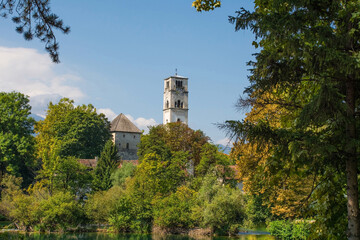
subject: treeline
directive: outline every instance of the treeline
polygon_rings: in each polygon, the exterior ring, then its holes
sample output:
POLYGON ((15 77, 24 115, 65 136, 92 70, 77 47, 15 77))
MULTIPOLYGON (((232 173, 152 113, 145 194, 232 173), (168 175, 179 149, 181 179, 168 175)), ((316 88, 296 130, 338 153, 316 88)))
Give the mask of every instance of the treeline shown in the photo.
POLYGON ((247 204, 252 202, 236 187, 233 170, 229 166, 234 164, 226 154, 221 153, 215 145, 209 143, 209 139, 203 132, 190 129, 187 125, 176 123, 151 127, 148 134, 142 136, 138 152, 140 165, 136 166, 130 163, 125 163, 119 168, 120 160, 117 155, 117 150, 110 139, 109 123, 103 114, 98 114, 92 105, 75 106, 72 100, 62 99, 56 104, 50 102, 45 120, 35 122, 30 116, 29 99, 21 93, 0 93, 0 110, 1 128, 0 145, 1 196, 0 211, 20 229, 31 231, 62 231, 82 229, 90 224, 109 226, 109 230, 120 232, 150 232, 154 230, 172 233, 183 233, 194 228, 205 228, 210 233, 226 234, 235 233, 248 217, 247 204), (89 168, 79 163, 79 159, 99 156, 96 168, 89 168))

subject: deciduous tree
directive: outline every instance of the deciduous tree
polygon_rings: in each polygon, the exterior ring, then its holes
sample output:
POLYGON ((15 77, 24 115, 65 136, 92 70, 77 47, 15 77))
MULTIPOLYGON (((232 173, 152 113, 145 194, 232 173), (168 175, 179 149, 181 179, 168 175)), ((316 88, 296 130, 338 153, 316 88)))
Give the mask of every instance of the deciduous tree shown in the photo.
POLYGON ((34 138, 32 135, 33 131, 34 119, 30 117, 30 112, 31 108, 28 97, 18 92, 4 93, 6 92, 0 92, 0 180, 5 173, 14 175, 19 177, 20 175, 24 180, 24 184, 28 186, 34 177, 33 169, 35 165, 34 156, 34 138))
POLYGON ((55 143, 60 144, 58 155, 61 157, 73 156, 79 158, 93 158, 99 155, 105 144, 110 138, 109 126, 110 125, 104 114, 98 114, 92 105, 88 105, 74 106, 74 101, 63 97, 56 105, 50 102, 45 119, 36 123, 35 130, 37 134, 36 139, 38 157, 43 157, 43 155, 52 151, 50 149, 55 143))

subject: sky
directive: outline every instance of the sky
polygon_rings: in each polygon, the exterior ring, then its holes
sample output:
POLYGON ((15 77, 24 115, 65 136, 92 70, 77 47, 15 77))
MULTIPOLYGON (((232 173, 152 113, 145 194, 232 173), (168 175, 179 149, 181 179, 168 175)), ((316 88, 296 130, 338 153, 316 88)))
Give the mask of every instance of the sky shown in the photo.
POLYGON ((25 41, 22 35, 15 32, 15 27, 10 18, 0 20, 0 91, 19 91, 29 96, 33 114, 44 117, 49 101, 56 102, 64 96, 74 100, 76 105, 91 104, 111 120, 119 114, 124 113, 141 129, 146 130, 148 126, 162 124, 163 90, 164 79, 175 74, 175 68, 178 74, 189 78, 189 126, 194 129, 200 129, 216 143, 225 145, 229 142, 224 132, 215 125, 228 120, 242 120, 245 116, 245 112, 239 112, 235 107, 235 103, 249 84, 247 77, 249 73, 246 63, 253 58, 252 54, 257 51, 251 44, 255 38, 249 30, 234 32, 234 26, 228 22, 228 16, 233 15, 242 7, 251 10, 254 4, 249 1, 223 0, 222 7, 210 12, 198 12, 191 6, 192 0, 134 0, 130 1, 116 0, 99 1, 91 0, 53 0, 50 4, 52 10, 72 29, 68 35, 64 35, 60 32, 55 32, 60 48, 60 64, 52 63, 40 40, 25 41))

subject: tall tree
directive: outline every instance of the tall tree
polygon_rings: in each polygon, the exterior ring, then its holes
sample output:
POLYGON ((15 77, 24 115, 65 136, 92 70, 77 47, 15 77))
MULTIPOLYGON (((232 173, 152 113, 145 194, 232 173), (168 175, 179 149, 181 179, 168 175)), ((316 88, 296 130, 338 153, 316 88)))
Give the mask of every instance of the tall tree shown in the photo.
POLYGON ((64 25, 62 20, 55 14, 51 12, 49 0, 2 0, 0 3, 0 16, 5 18, 12 15, 12 20, 17 26, 16 31, 24 36, 25 40, 32 40, 34 36, 44 42, 46 51, 50 54, 52 61, 58 63, 59 61, 59 55, 58 50, 59 46, 54 33, 54 29, 60 30, 61 32, 65 34, 69 33, 70 29, 69 27, 64 25))
MULTIPOLYGON (((262 201, 272 212, 275 215, 286 218, 300 218, 304 217, 304 210, 308 208, 311 201, 309 197, 318 183, 318 177, 314 173, 309 171, 312 161, 308 160, 294 164, 290 161, 279 161, 278 157, 274 157, 281 143, 274 143, 261 139, 246 137, 234 143, 231 153, 232 158, 235 159, 238 166, 238 177, 243 182, 245 191, 251 195, 258 195, 254 198, 262 201)), ((260 124, 265 120, 272 129, 288 128, 299 113, 298 107, 294 106, 292 110, 283 107, 278 96, 278 92, 265 92, 263 95, 249 101, 243 100, 239 102, 240 108, 244 104, 251 104, 251 111, 246 114, 245 122, 252 124, 260 124)), ((299 102, 293 105, 299 105, 299 102)))
POLYGON ((6 92, 0 92, 0 180, 5 173, 7 173, 19 177, 21 176, 24 180, 25 185, 29 184, 33 178, 33 174, 32 169, 35 165, 33 153, 34 153, 34 138, 32 135, 33 131, 34 119, 30 117, 30 112, 31 108, 29 104, 29 98, 18 92, 4 93, 6 92))
POLYGON ((105 145, 103 150, 102 151, 99 159, 96 166, 94 174, 95 174, 93 184, 93 190, 100 190, 102 191, 110 189, 113 186, 111 176, 118 167, 120 162, 120 158, 118 154, 118 151, 115 145, 112 140, 108 140, 105 145))
MULTIPOLYGON (((358 111, 359 105, 359 90, 360 22, 360 6, 356 0, 340 1, 324 0, 320 1, 256 0, 255 5, 255 10, 251 12, 241 8, 236 17, 230 17, 230 21, 236 24, 236 30, 248 28, 255 34, 256 40, 253 44, 261 49, 256 56, 256 61, 249 64, 253 67, 250 79, 251 86, 247 90, 255 98, 264 92, 273 89, 286 94, 281 99, 283 106, 292 105, 296 99, 304 97, 303 87, 306 82, 312 91, 307 102, 302 106, 299 117, 295 119, 291 128, 284 128, 275 130, 264 121, 255 124, 240 123, 228 122, 230 128, 240 135, 245 135, 260 138, 260 134, 273 142, 282 143, 285 147, 280 147, 277 156, 288 152, 295 163, 303 161, 306 154, 311 158, 318 169, 311 169, 324 176, 331 177, 331 171, 325 167, 329 166, 345 173, 346 179, 347 210, 348 222, 348 239, 359 239, 360 235, 358 189, 358 151, 359 139, 356 127, 359 125, 358 111)), ((341 189, 343 179, 339 178, 337 187, 341 189)))
POLYGON ((200 155, 202 147, 205 144, 210 140, 202 131, 198 130, 194 130, 188 127, 187 125, 180 122, 175 123, 169 123, 165 125, 160 125, 153 127, 151 127, 149 133, 141 137, 141 141, 139 145, 138 155, 140 160, 148 153, 155 152, 160 155, 163 155, 170 151, 183 151, 189 153, 189 157, 194 163, 196 166, 200 161, 201 156, 200 155))
POLYGON ((58 155, 62 157, 72 156, 80 158, 93 158, 99 155, 106 142, 110 137, 109 126, 110 125, 104 114, 97 114, 96 109, 91 105, 74 106, 74 102, 66 98, 62 98, 57 104, 50 103, 47 112, 46 118, 42 121, 37 122, 35 126, 35 130, 37 134, 36 139, 38 153, 38 157, 43 158, 43 154, 51 152, 51 147, 56 143, 61 145, 58 155))

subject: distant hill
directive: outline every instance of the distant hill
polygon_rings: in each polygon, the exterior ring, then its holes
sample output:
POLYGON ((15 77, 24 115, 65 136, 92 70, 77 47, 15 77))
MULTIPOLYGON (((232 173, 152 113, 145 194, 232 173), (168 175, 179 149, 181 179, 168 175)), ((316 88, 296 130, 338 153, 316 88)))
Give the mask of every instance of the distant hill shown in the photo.
POLYGON ((219 144, 216 146, 218 146, 220 150, 226 154, 230 154, 231 148, 230 146, 233 144, 229 144, 228 146, 221 145, 223 144, 219 144))
POLYGON ((37 121, 44 120, 44 118, 42 118, 42 117, 35 114, 30 114, 30 117, 34 118, 36 122, 37 121))

